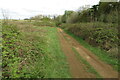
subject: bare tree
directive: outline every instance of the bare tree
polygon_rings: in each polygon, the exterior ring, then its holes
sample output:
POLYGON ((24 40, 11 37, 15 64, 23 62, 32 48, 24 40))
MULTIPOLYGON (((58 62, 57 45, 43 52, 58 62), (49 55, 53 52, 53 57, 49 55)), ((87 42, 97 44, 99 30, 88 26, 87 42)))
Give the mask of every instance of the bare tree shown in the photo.
POLYGON ((3 18, 3 23, 6 23, 7 25, 9 17, 8 12, 7 10, 1 9, 1 11, 3 18))
POLYGON ((77 11, 79 12, 83 12, 81 11, 86 10, 91 7, 90 6, 90 5, 86 5, 79 7, 77 11))

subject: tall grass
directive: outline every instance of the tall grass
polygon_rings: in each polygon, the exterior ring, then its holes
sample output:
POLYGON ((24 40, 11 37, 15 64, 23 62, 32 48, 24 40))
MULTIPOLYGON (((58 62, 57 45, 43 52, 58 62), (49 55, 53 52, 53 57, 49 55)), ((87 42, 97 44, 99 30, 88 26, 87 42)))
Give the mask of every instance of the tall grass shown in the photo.
POLYGON ((70 78, 69 68, 67 63, 66 58, 64 54, 61 49, 59 39, 57 33, 57 28, 45 27, 41 29, 47 30, 47 37, 46 35, 47 39, 47 44, 45 48, 44 46, 45 52, 46 50, 46 55, 45 59, 46 58, 44 62, 46 68, 44 72, 46 73, 45 76, 45 78, 70 78))
POLYGON ((36 26, 29 22, 25 21, 14 21, 7 25, 8 24, 3 25, 3 48, 2 54, 3 56, 3 62, 2 66, 3 70, 3 76, 2 74, 3 79, 6 78, 66 78, 70 77, 69 69, 66 60, 66 58, 61 49, 58 38, 56 30, 56 29, 57 28, 36 26))

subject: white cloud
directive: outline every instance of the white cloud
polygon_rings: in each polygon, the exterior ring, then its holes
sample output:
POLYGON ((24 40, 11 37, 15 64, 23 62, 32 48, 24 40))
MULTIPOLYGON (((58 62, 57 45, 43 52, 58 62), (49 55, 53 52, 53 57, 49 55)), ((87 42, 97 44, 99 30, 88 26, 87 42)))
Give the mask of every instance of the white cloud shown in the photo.
MULTIPOLYGON (((11 17, 12 18, 19 18, 24 19, 22 18, 33 16, 38 14, 42 14, 46 15, 51 14, 51 15, 56 14, 63 14, 65 10, 75 10, 79 8, 80 6, 87 5, 93 5, 98 4, 99 0, 0 0, 0 9, 3 9, 8 10, 9 14, 11 17)), ((1 13, 0 15, 1 17, 1 13)))

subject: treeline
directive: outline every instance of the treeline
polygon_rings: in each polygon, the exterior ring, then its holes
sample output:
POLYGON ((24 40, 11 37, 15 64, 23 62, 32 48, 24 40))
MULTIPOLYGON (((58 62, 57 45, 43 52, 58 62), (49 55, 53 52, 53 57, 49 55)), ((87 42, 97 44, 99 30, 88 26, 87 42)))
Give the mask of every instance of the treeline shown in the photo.
POLYGON ((53 19, 52 20, 50 15, 46 16, 42 15, 38 15, 28 18, 23 19, 27 21, 28 21, 32 23, 34 24, 32 25, 39 26, 48 26, 52 27, 55 26, 55 23, 53 19))
POLYGON ((56 23, 56 25, 72 33, 76 36, 80 37, 81 38, 87 42, 91 45, 97 47, 98 47, 110 53, 111 56, 112 54, 112 57, 117 57, 118 53, 118 41, 119 43, 118 34, 118 15, 119 7, 120 3, 118 2, 99 2, 99 4, 95 5, 94 4, 91 8, 87 6, 86 8, 86 6, 82 8, 81 8, 77 11, 65 11, 64 15, 62 15, 55 17, 56 23))
POLYGON ((96 22, 98 21, 108 23, 118 23, 118 10, 120 3, 116 2, 99 2, 99 3, 98 5, 94 5, 90 8, 87 7, 89 6, 85 6, 79 9, 77 10, 79 11, 74 12, 76 11, 65 11, 64 15, 60 16, 57 17, 56 20, 62 23, 72 23, 87 22, 96 22))

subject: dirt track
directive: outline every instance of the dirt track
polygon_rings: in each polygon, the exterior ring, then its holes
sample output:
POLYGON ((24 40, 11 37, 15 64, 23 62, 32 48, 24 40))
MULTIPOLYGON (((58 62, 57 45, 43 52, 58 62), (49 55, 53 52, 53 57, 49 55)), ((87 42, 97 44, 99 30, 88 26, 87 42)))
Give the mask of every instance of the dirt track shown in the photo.
POLYGON ((70 71, 73 77, 76 78, 95 78, 96 76, 94 74, 90 73, 85 70, 84 69, 84 65, 78 60, 77 59, 73 50, 72 49, 73 46, 80 55, 82 57, 93 67, 94 67, 95 70, 104 78, 118 78, 118 73, 116 71, 115 72, 111 66, 105 63, 98 59, 98 57, 96 56, 88 50, 82 46, 74 39, 70 36, 63 32, 62 29, 58 28, 58 33, 61 43, 62 48, 64 52, 67 57, 67 61, 68 61, 70 67, 70 71))

